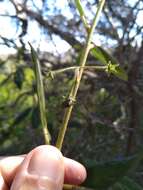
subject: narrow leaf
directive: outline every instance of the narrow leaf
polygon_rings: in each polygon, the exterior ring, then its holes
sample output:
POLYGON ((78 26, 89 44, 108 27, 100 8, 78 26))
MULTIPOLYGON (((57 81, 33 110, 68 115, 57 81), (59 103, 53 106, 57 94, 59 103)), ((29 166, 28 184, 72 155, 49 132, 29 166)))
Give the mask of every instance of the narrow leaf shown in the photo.
POLYGON ((102 62, 103 60, 103 64, 107 65, 110 61, 113 65, 114 64, 119 65, 119 62, 114 58, 105 50, 101 47, 99 46, 95 46, 91 51, 92 55, 96 57, 98 60, 102 62))
POLYGON ((124 69, 122 68, 118 65, 114 66, 116 67, 111 67, 111 68, 110 72, 119 78, 125 81, 129 80, 128 79, 128 77, 124 69))
POLYGON ((95 57, 96 57, 96 59, 100 61, 105 65, 107 65, 109 60, 108 61, 101 50, 101 48, 96 46, 97 47, 95 47, 91 50, 91 54, 95 57))
POLYGON ((49 144, 50 142, 50 138, 51 140, 50 134, 47 127, 46 109, 45 103, 45 99, 43 83, 41 69, 40 70, 40 65, 37 54, 31 44, 29 42, 29 44, 31 48, 31 54, 34 66, 34 69, 36 80, 37 91, 38 101, 40 113, 41 122, 42 126, 45 139, 46 144, 49 144))
POLYGON ((119 62, 106 51, 102 48, 98 46, 96 46, 91 50, 91 54, 98 60, 103 64, 105 65, 109 65, 109 69, 106 71, 110 74, 114 74, 117 77, 123 80, 127 81, 128 79, 128 77, 126 73, 122 67, 120 65, 119 67, 119 62))
POLYGON ((77 9, 78 9, 81 19, 82 20, 85 27, 86 28, 88 28, 88 26, 85 14, 83 8, 81 4, 81 1, 79 0, 75 0, 75 4, 77 9))
POLYGON ((25 77, 23 69, 21 67, 17 68, 17 69, 14 75, 14 81, 16 85, 19 89, 22 89, 23 84, 25 77))
POLYGON ((78 10, 81 16, 82 16, 86 15, 84 13, 83 7, 82 9, 81 1, 79 0, 75 0, 75 3, 78 10))

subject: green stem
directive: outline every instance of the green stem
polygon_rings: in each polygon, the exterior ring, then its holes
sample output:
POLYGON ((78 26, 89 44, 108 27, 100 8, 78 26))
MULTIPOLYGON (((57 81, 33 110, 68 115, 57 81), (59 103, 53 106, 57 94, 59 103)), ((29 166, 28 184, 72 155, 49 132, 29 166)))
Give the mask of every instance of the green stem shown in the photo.
MULTIPOLYGON (((105 2, 105 0, 101 0, 99 3, 99 5, 94 19, 90 30, 89 29, 89 34, 88 34, 85 46, 82 52, 80 60, 80 64, 81 68, 80 67, 79 72, 77 76, 77 79, 74 85, 74 90, 72 86, 72 89, 70 93, 70 97, 73 99, 76 99, 77 92, 80 85, 80 83, 86 62, 89 52, 92 46, 92 37, 96 26, 98 21, 103 7, 105 2)), ((61 150, 65 134, 68 124, 71 114, 73 108, 73 104, 70 105, 70 106, 65 109, 64 117, 63 120, 62 125, 59 132, 58 138, 56 143, 56 147, 60 149, 61 150)))
POLYGON ((87 187, 74 185, 64 184, 63 189, 64 190, 92 190, 92 189, 87 187))
POLYGON ((51 71, 52 75, 53 75, 57 74, 71 70, 80 69, 80 68, 89 69, 102 70, 108 69, 107 68, 107 66, 95 66, 91 65, 93 66, 83 66, 85 67, 79 66, 74 66, 61 69, 50 71, 49 74, 51 71))
POLYGON ((82 7, 81 2, 80 0, 75 0, 75 2, 76 8, 77 8, 80 15, 80 17, 84 25, 84 26, 88 33, 88 30, 90 26, 88 25, 86 17, 84 11, 82 7))

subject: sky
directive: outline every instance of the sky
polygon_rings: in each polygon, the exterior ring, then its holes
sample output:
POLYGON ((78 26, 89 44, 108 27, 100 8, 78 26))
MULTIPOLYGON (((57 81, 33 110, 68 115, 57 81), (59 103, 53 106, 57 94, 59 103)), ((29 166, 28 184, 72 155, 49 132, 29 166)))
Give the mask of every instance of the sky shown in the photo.
MULTIPOLYGON (((35 46, 39 47, 42 51, 50 51, 62 53, 66 52, 70 47, 66 42, 62 40, 57 36, 55 36, 54 34, 53 39, 55 43, 49 42, 49 40, 44 37, 42 37, 41 32, 36 22, 34 21, 32 21, 28 26, 28 35, 25 36, 25 41, 27 42, 29 41, 33 43, 35 48, 37 48, 35 46), (36 44, 34 43, 35 39, 38 39, 36 44), (39 45, 40 43, 40 47, 39 45)), ((16 23, 11 23, 11 19, 8 17, 6 17, 0 16, 0 35, 7 38, 10 38, 14 36, 15 40, 16 43, 20 45, 18 40, 17 39, 20 31, 18 32, 16 27, 15 24, 16 23)), ((12 15, 15 15, 15 10, 13 7, 13 5, 6 0, 5 2, 0 2, 0 14, 5 14, 6 11, 12 15)), ((16 53, 14 52, 16 51, 12 48, 9 48, 5 46, 1 45, 0 46, 0 54, 16 53)), ((56 4, 58 6, 56 7, 63 8, 68 5, 68 1, 66 0, 56 0, 56 4)), ((36 6, 40 8, 42 5, 41 0, 36 0, 36 6)), ((70 18, 71 16, 69 12, 70 11, 64 11, 65 16, 66 15, 70 18)), ((21 2, 21 0, 16 0, 19 2, 21 2)), ((29 7, 33 5, 29 4, 29 7)))
MULTIPOLYGON (((50 42, 45 36, 41 35, 41 32, 36 22, 32 21, 28 26, 28 35, 25 36, 25 40, 26 42, 30 41, 30 42, 34 43, 35 39, 36 39, 37 42, 34 45, 35 49, 36 48, 35 46, 39 47, 42 51, 53 51, 54 53, 59 52, 59 54, 62 53, 66 52, 71 47, 66 42, 62 40, 57 36, 53 36, 53 39, 54 43, 50 42)), ((0 16, 0 35, 10 38, 14 35, 16 43, 20 45, 18 40, 18 36, 20 32, 21 31, 17 31, 17 29, 15 23, 11 23, 11 21, 9 17, 6 17, 0 16)), ((8 2, 8 0, 3 1, 5 2, 0 2, 0 14, 5 14, 6 11, 10 13, 11 15, 15 15, 15 9, 14 9, 12 4, 8 2)), ((68 4, 68 0, 56 0, 56 5, 63 10, 63 14, 70 19, 71 17, 72 19, 72 14, 67 8, 68 4)), ((7 48, 6 46, 0 45, 0 54, 16 53, 15 52, 15 50, 11 48, 7 48)), ((143 16, 143 11, 141 11, 137 18, 137 23, 141 25, 143 25, 143 20, 142 22, 143 16)), ((42 5, 41 0, 35 0, 37 7, 41 7, 42 5)), ((99 36, 96 36, 96 40, 96 44, 99 45, 101 44, 101 41, 97 39, 99 39, 99 36)), ((136 0, 127 0, 132 4, 134 4, 136 0)), ((21 0, 16 0, 19 2, 21 2, 21 0)), ((29 7, 33 5, 29 4, 29 7)), ((52 8, 52 4, 51 2, 51 6, 52 8)))

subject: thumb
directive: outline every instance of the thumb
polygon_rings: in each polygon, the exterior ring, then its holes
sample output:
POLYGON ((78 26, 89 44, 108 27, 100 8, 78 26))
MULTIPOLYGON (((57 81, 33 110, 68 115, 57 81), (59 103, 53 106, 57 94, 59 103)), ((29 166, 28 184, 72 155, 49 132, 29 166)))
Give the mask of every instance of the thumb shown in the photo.
POLYGON ((43 145, 36 148, 29 153, 24 160, 21 165, 15 177, 11 187, 11 190, 47 190, 62 190, 64 178, 64 164, 63 157, 60 151, 56 148, 52 146, 47 145, 43 145))

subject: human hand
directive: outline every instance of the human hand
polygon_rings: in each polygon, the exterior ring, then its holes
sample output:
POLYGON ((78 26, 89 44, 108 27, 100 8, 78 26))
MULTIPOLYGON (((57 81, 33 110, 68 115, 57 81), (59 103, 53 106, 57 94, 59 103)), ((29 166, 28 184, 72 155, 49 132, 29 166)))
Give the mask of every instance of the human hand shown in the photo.
POLYGON ((81 183, 85 180, 86 176, 86 171, 84 167, 79 163, 75 161, 68 158, 63 157, 60 151, 56 148, 52 146, 48 145, 42 145, 34 149, 26 155, 19 156, 5 157, 1 157, 0 160, 0 190, 61 190, 63 186, 63 183, 65 183, 77 185, 81 183))

